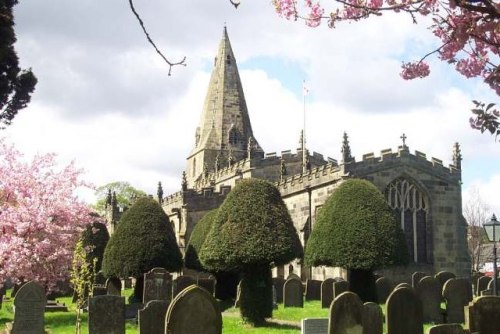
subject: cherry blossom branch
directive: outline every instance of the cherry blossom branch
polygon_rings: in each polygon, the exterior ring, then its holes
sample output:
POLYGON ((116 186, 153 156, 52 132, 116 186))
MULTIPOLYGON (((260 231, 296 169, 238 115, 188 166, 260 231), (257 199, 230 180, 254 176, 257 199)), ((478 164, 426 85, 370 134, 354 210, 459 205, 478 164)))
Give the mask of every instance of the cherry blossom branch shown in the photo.
POLYGON ((186 57, 185 57, 180 61, 176 62, 172 62, 168 60, 158 48, 150 36, 146 29, 143 21, 135 9, 134 5, 132 0, 129 0, 129 4, 131 9, 133 13, 137 19, 149 43, 153 46, 155 50, 165 62, 169 65, 169 69, 168 73, 169 77, 171 75, 172 67, 176 66, 177 65, 181 65, 186 66, 185 59, 186 61, 186 57))

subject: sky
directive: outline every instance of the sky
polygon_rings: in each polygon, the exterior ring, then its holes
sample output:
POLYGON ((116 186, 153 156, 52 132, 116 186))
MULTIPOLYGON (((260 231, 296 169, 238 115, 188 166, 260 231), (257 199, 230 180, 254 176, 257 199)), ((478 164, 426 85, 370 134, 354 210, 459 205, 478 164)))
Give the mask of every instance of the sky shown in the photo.
MULTIPOLYGON (((451 65, 430 57, 431 75, 424 79, 405 81, 399 75, 401 62, 417 60, 438 45, 424 20, 414 25, 408 15, 386 15, 358 23, 345 23, 332 30, 324 24, 315 29, 278 17, 269 1, 243 1, 236 10, 228 1, 162 0, 135 1, 135 5, 155 43, 172 62, 186 57, 186 66, 176 66, 168 77, 168 67, 149 44, 125 0, 47 0, 43 1, 23 1, 14 8, 18 41, 15 46, 23 68, 32 68, 39 81, 31 102, 0 135, 4 136, 28 157, 38 153, 55 152, 61 165, 72 161, 85 170, 84 178, 97 186, 116 181, 125 181, 151 194, 156 194, 157 183, 161 180, 165 194, 178 191, 188 155, 193 146, 214 58, 226 25, 238 65, 255 137, 266 152, 296 151, 303 122, 302 83, 304 79, 310 92, 305 103, 307 145, 309 149, 339 160, 343 132, 348 133, 353 155, 360 161, 363 154, 373 152, 377 157, 383 149, 397 150, 404 132, 411 152, 417 150, 442 160, 445 166, 451 164, 453 143, 459 142, 462 150, 463 204, 467 203, 475 190, 488 208, 488 215, 494 212, 500 215, 500 144, 491 136, 471 129, 468 122, 473 99, 498 103, 498 98, 481 80, 467 79, 456 73, 451 65)), ((91 191, 81 191, 80 196, 89 203, 95 200, 91 191)))

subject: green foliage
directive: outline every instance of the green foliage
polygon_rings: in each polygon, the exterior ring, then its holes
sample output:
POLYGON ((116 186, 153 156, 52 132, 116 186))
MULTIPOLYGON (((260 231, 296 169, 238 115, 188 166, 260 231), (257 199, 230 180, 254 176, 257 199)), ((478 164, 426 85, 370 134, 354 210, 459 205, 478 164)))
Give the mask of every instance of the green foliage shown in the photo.
POLYGON ((240 309, 241 315, 243 320, 255 326, 262 326, 265 322, 265 318, 272 317, 273 306, 272 295, 272 274, 269 266, 263 265, 265 266, 252 266, 243 271, 241 280, 240 309))
POLYGON ((31 69, 22 71, 19 67, 19 60, 13 45, 16 41, 16 36, 14 30, 14 26, 13 7, 19 2, 16 0, 0 1, 0 35, 1 39, 0 52, 0 128, 2 128, 1 124, 5 125, 9 125, 20 109, 25 108, 31 99, 31 95, 36 87, 37 80, 31 69))
POLYGON ((193 230, 190 236, 188 244, 186 250, 184 260, 186 268, 202 271, 206 270, 205 269, 200 262, 199 257, 199 253, 212 226, 213 220, 218 210, 215 209, 210 211, 206 214, 198 221, 193 230))
POLYGON ((116 193, 116 197, 118 206, 123 207, 130 207, 133 203, 134 200, 147 195, 144 191, 137 189, 132 186, 127 182, 119 181, 115 181, 117 182, 112 182, 99 187, 96 189, 95 194, 97 198, 94 208, 100 215, 104 214, 105 210, 106 201, 109 190, 116 193))
POLYGON ((210 230, 200 252, 200 260, 204 267, 214 271, 239 271, 249 266, 274 264, 279 265, 287 263, 295 258, 302 256, 302 247, 290 216, 278 190, 270 183, 262 180, 252 179, 244 179, 238 183, 228 195, 215 216, 210 230))
POLYGON ((384 197, 376 187, 366 180, 351 179, 342 183, 333 193, 321 209, 305 250, 305 260, 308 265, 317 266, 322 265, 338 267, 349 269, 365 269, 370 270, 391 265, 402 265, 408 263, 408 253, 404 235, 384 197))
POLYGON ((174 232, 167 216, 159 204, 153 198, 143 197, 138 200, 122 215, 115 232, 111 237, 105 249, 102 270, 106 276, 129 277, 138 277, 155 267, 162 267, 170 271, 179 271, 182 266, 182 257, 177 244, 174 232))
POLYGON ((90 265, 96 260, 95 268, 91 267, 92 271, 98 272, 101 270, 102 262, 103 257, 105 248, 110 237, 106 227, 104 223, 98 222, 94 222, 89 224, 83 232, 81 237, 82 245, 86 252, 87 263, 90 265))

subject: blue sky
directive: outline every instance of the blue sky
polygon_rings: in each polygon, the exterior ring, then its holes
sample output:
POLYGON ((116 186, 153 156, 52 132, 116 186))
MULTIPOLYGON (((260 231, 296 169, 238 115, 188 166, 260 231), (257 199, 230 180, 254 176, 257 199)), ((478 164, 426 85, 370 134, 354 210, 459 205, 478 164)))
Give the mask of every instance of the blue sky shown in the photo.
MULTIPOLYGON (((37 152, 56 152, 63 163, 73 160, 87 171, 86 178, 98 185, 122 179, 150 193, 156 193, 157 182, 162 181, 166 193, 178 191, 187 156, 192 147, 215 54, 225 22, 239 67, 254 133, 262 147, 268 152, 296 149, 302 124, 302 80, 306 79, 310 94, 307 100, 307 132, 309 149, 339 159, 343 131, 349 134, 353 153, 359 160, 363 154, 389 148, 396 150, 403 132, 407 134, 409 148, 440 159, 447 165, 451 162, 452 145, 457 141, 462 145, 464 202, 473 187, 477 187, 491 211, 500 212, 500 145, 489 135, 473 131, 468 125, 472 99, 496 102, 499 98, 478 80, 468 80, 456 74, 450 65, 431 57, 431 76, 423 80, 403 81, 399 75, 401 62, 415 59, 431 50, 437 41, 424 25, 414 25, 406 15, 387 16, 360 23, 339 25, 334 31, 324 26, 312 30, 300 22, 290 22, 278 17, 269 2, 243 1, 236 11, 228 2, 173 1, 151 0, 135 4, 156 44, 173 60, 187 56, 187 67, 175 67, 171 77, 167 76, 168 68, 148 44, 126 2, 117 0, 101 2, 49 0, 41 2, 21 2, 16 8, 17 49, 23 67, 31 67, 40 79, 32 102, 4 134, 29 156, 37 152)), ((92 201, 92 196, 86 192, 85 199, 92 201)))

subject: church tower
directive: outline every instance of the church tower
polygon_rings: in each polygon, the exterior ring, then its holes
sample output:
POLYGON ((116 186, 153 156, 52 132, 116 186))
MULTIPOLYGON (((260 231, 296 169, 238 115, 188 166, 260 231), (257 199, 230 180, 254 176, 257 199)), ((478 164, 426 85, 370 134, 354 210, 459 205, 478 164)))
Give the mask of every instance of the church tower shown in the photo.
POLYGON ((263 151, 254 137, 249 117, 240 77, 235 59, 228 36, 226 27, 224 27, 223 34, 214 63, 214 67, 212 72, 200 122, 195 134, 195 145, 188 158, 186 174, 188 187, 192 188, 195 182, 204 176, 208 172, 216 171, 240 160, 245 159, 249 156, 249 152, 262 153, 263 151))

